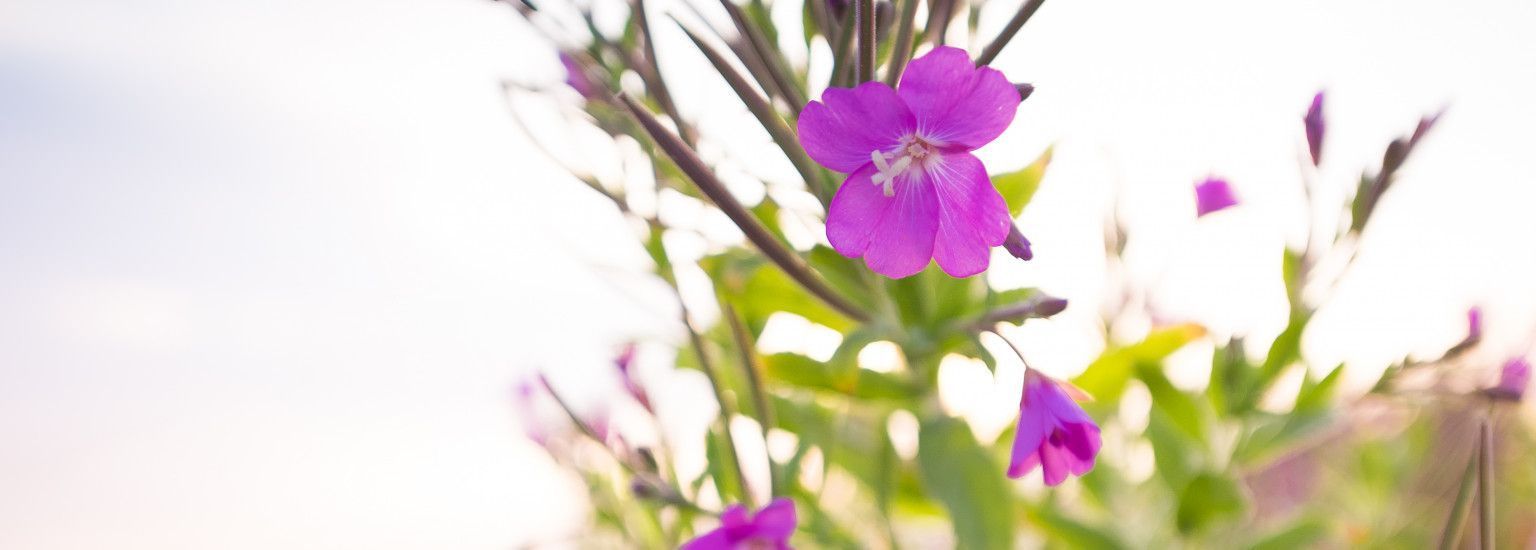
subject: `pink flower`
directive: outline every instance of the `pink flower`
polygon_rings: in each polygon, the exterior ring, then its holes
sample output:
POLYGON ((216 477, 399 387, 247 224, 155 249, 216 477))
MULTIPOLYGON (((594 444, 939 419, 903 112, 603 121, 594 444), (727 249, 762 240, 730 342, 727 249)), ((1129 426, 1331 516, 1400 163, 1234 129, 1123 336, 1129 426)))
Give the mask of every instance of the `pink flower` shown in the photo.
POLYGON ((1522 398, 1529 381, 1531 368, 1530 364, 1524 357, 1518 357, 1510 360, 1502 367, 1499 383, 1487 391, 1494 396, 1518 401, 1522 398))
POLYGON ((1468 333, 1465 342, 1470 343, 1474 343, 1481 340, 1483 330, 1482 321, 1482 313, 1479 307, 1474 306, 1467 311, 1468 333))
POLYGON ((1070 474, 1081 476, 1091 470, 1101 445, 1099 428, 1057 382, 1031 370, 1026 372, 1025 388, 1021 397, 1021 412, 1015 436, 1008 474, 1009 478, 1019 478, 1041 465, 1045 484, 1051 486, 1059 485, 1070 474))
POLYGON ((549 433, 540 422, 536 403, 537 391, 533 384, 526 379, 517 384, 514 390, 514 402, 519 419, 526 437, 543 447, 548 447, 549 433))
POLYGON ((1019 93, 998 70, 975 66, 963 50, 941 46, 910 63, 897 90, 879 82, 867 82, 851 89, 829 88, 820 100, 808 103, 797 124, 800 139, 810 157, 830 169, 849 174, 830 205, 827 220, 827 236, 834 249, 847 257, 863 257, 870 270, 898 279, 918 273, 933 260, 951 277, 968 277, 987 269, 991 248, 1005 243, 1011 222, 1006 203, 990 182, 983 164, 970 152, 992 141, 1010 125, 1020 100, 1019 93))
POLYGON ((1237 205, 1238 201, 1227 181, 1217 177, 1209 177, 1203 181, 1196 184, 1195 189, 1197 204, 1197 217, 1202 217, 1215 212, 1237 205))
POLYGON ((797 521, 793 501, 781 498, 773 501, 753 515, 749 515, 742 505, 732 505, 721 514, 721 526, 684 544, 680 550, 708 550, 789 549, 788 540, 796 527, 797 521))
POLYGON ((1326 125, 1323 116, 1324 92, 1319 90, 1315 95, 1303 121, 1310 154, 1315 166, 1319 165, 1326 125))

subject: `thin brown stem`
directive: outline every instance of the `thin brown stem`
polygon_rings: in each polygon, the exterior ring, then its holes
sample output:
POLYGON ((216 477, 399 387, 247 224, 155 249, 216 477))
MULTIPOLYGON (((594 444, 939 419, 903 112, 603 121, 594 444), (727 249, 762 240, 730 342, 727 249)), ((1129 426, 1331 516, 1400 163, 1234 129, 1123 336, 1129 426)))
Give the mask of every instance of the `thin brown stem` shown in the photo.
POLYGON ((810 293, 851 319, 865 321, 869 319, 868 314, 835 291, 798 256, 772 234, 731 194, 697 155, 646 110, 625 94, 620 94, 619 99, 655 142, 706 196, 741 229, 746 237, 769 259, 810 293))
POLYGON ((986 65, 992 62, 996 57, 1009 43, 1017 33, 1042 5, 1045 0, 1027 0, 994 40, 985 47, 975 61, 976 66, 986 65))
POLYGON ((904 0, 898 26, 896 40, 893 47, 889 64, 885 77, 886 84, 893 87, 897 85, 907 63, 910 59, 914 34, 915 17, 918 4, 923 0, 904 0))
MULTIPOLYGON (((765 385, 761 371, 761 362, 756 354, 753 342, 736 311, 728 304, 723 304, 723 313, 729 323, 734 341, 738 349, 741 365, 746 374, 753 401, 756 414, 766 441, 767 432, 776 426, 773 411, 769 402, 765 385)), ((777 473, 771 455, 767 456, 770 472, 770 480, 769 493, 774 496, 781 496, 777 473)))
POLYGON ((876 39, 876 17, 873 0, 854 0, 854 18, 858 42, 857 57, 855 61, 856 84, 860 84, 874 79, 874 72, 877 48, 876 39))

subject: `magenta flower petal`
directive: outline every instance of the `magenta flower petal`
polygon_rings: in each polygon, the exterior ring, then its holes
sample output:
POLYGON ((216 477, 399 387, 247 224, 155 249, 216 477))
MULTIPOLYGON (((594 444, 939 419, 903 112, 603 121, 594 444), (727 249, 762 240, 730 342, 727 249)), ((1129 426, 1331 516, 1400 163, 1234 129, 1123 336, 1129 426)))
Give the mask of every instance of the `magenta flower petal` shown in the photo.
POLYGON ((920 272, 927 266, 933 255, 939 222, 939 205, 933 187, 925 185, 906 184, 896 186, 895 194, 875 228, 863 256, 867 265, 871 270, 892 278, 903 278, 920 272))
POLYGON ((1529 382, 1531 367, 1530 363, 1521 356, 1507 361, 1501 370, 1499 383, 1489 392, 1498 397, 1516 400, 1521 400, 1529 382))
POLYGON ((1003 244, 1010 232, 1011 224, 1006 204, 991 182, 981 161, 969 153, 943 155, 943 161, 927 173, 927 183, 933 187, 940 205, 939 226, 933 256, 944 272, 954 277, 968 277, 984 271, 988 267, 991 248, 1003 244))
POLYGON ((1211 177, 1195 185, 1195 190, 1197 202, 1197 217, 1202 217, 1215 212, 1237 205, 1238 201, 1227 181, 1221 178, 1211 177))
POLYGON ((1010 478, 1022 477, 1039 465, 1045 483, 1050 486, 1059 485, 1069 475, 1083 475, 1091 470, 1102 444, 1099 428, 1057 383, 1030 370, 1026 375, 1025 387, 1021 401, 1021 410, 1008 472, 1010 478))
POLYGON ((898 91, 917 119, 918 126, 924 136, 945 144, 958 144, 967 149, 975 149, 992 141, 1010 125, 1021 101, 1018 89, 1000 72, 989 67, 976 67, 965 51, 954 47, 941 46, 911 62, 902 76, 898 91))
POLYGON ((880 82, 868 82, 852 89, 830 88, 825 91, 821 100, 808 103, 802 112, 797 125, 801 142, 810 157, 827 168, 844 173, 851 173, 871 162, 871 151, 883 151, 895 148, 903 136, 912 133, 916 126, 914 118, 908 107, 893 89, 880 82))
POLYGON ((870 178, 877 172, 872 164, 867 163, 862 168, 850 175, 836 193, 829 207, 826 225, 828 240, 836 251, 848 257, 860 257, 868 249, 874 230, 884 216, 887 209, 893 202, 882 194, 881 187, 872 183, 870 178))
POLYGON ((559 58, 566 72, 565 83, 585 98, 593 98, 596 93, 596 86, 578 61, 572 56, 564 52, 559 52, 559 58))
POLYGON ((793 502, 783 498, 775 500, 754 515, 750 515, 742 505, 732 505, 721 514, 720 527, 682 545, 681 550, 732 550, 744 548, 765 548, 788 549, 788 539, 792 535, 797 523, 793 502))

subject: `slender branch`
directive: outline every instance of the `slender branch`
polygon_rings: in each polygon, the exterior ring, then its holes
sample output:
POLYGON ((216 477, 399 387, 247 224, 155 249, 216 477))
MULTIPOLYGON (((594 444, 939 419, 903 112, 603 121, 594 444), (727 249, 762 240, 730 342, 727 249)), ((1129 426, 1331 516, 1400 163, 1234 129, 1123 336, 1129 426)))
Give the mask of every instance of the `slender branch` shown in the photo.
POLYGON ((907 63, 910 59, 914 32, 916 9, 921 0, 905 0, 902 6, 895 44, 891 53, 891 57, 885 77, 886 84, 893 87, 897 85, 907 63))
POLYGON ((853 27, 854 15, 853 10, 847 10, 840 25, 840 31, 834 41, 833 52, 834 61, 830 81, 830 86, 845 86, 850 79, 850 73, 849 69, 852 65, 851 61, 854 54, 851 50, 855 33, 853 27))
POLYGON ((976 59, 975 64, 979 66, 991 63, 1001 51, 1013 38, 1016 34, 1043 4, 1044 0, 1027 0, 1025 3, 993 41, 987 45, 976 59))
POLYGON ((850 318, 859 321, 869 320, 868 314, 835 291, 800 258, 776 238, 729 192, 697 155, 647 111, 626 94, 620 94, 619 99, 657 144, 678 166, 680 170, 734 222, 761 252, 810 293, 850 318))
POLYGON ((730 422, 732 413, 716 368, 702 338, 692 325, 687 307, 679 293, 678 300, 681 310, 681 320, 688 335, 690 343, 697 357, 700 367, 710 384, 719 407, 719 416, 732 464, 741 490, 740 498, 743 503, 755 502, 752 497, 750 488, 735 446, 736 439, 730 422))
POLYGON ((757 27, 747 20, 742 9, 730 0, 720 0, 745 43, 747 48, 755 54, 785 101, 797 115, 807 101, 797 82, 790 76, 787 65, 779 51, 772 45, 768 43, 767 39, 757 27))
POLYGON ((722 76, 769 134, 804 180, 809 190, 826 204, 828 200, 825 183, 815 165, 806 154, 794 132, 772 107, 768 100, 757 93, 741 74, 737 72, 719 52, 710 46, 694 33, 683 27, 681 21, 674 20, 722 76))
POLYGON ((1470 499, 1476 477, 1479 455, 1474 451, 1470 456, 1455 500, 1450 511, 1438 548, 1442 550, 1450 550, 1456 547, 1461 535, 1469 509, 1470 499))
POLYGON ((1490 550, 1495 548, 1495 539, 1494 526, 1495 522, 1494 495, 1494 470, 1492 424, 1492 414, 1481 424, 1480 431, 1478 456, 1480 464, 1478 471, 1478 505, 1480 533, 1479 542, 1481 550, 1490 550))
MULTIPOLYGON (((756 413, 766 441, 768 431, 776 427, 774 414, 769 402, 761 371, 760 361, 755 352, 754 344, 742 323, 739 314, 728 304, 723 304, 723 313, 729 323, 734 340, 739 352, 742 366, 746 373, 756 413)), ((771 453, 767 456, 770 473, 770 496, 781 496, 778 471, 774 467, 771 453)))
POLYGON ((874 79, 874 70, 877 46, 876 41, 876 15, 874 9, 873 0, 854 0, 854 18, 858 39, 858 50, 855 62, 856 84, 860 84, 874 79))
POLYGON ((684 123, 661 74, 654 44, 654 36, 650 28, 644 0, 633 0, 634 20, 638 23, 643 44, 646 64, 639 72, 643 75, 649 74, 647 81, 647 87, 669 117, 673 119, 681 131, 684 141, 691 144, 696 142, 697 137, 689 127, 684 123))

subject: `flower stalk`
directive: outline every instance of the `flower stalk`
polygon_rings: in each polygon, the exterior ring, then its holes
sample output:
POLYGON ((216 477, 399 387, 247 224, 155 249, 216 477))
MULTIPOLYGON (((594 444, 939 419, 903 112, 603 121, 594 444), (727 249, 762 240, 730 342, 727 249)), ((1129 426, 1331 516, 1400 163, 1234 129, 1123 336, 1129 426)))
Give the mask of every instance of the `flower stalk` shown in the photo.
POLYGON ((1019 31, 1043 4, 1044 0, 1028 0, 1005 26, 996 38, 985 47, 975 60, 977 66, 990 64, 997 56, 1010 42, 1019 31))
POLYGON ((868 321, 868 314, 835 291, 798 256, 771 234, 725 187, 713 174, 700 158, 674 134, 668 130, 645 109, 626 94, 619 94, 619 100, 665 153, 675 162, 683 173, 742 230, 747 239, 784 272, 813 295, 841 313, 856 321, 868 321))
POLYGON ((923 0, 903 0, 900 18, 897 22, 896 37, 884 81, 890 86, 895 87, 898 83, 907 63, 910 59, 912 52, 912 45, 915 29, 915 18, 918 4, 923 0))
POLYGON ((876 41, 876 17, 873 0, 855 0, 854 18, 858 41, 857 57, 855 62, 856 84, 873 80, 877 46, 876 41))

